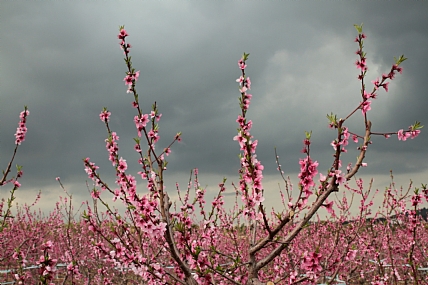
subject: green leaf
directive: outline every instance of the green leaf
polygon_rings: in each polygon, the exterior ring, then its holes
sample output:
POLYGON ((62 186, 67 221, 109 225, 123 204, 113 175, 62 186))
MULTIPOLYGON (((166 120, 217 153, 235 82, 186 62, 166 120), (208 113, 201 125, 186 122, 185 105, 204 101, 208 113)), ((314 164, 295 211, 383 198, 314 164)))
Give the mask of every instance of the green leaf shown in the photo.
POLYGON ((398 59, 395 57, 394 56, 394 60, 397 66, 401 64, 403 61, 407 60, 406 56, 405 58, 404 55, 401 55, 398 59))
POLYGON ((354 26, 359 34, 361 34, 362 33, 363 23, 360 25, 354 24, 354 26))
POLYGON ((415 124, 411 126, 411 130, 413 131, 418 129, 422 129, 423 128, 423 124, 422 126, 421 123, 417 121, 415 121, 415 124))
POLYGON ((329 122, 335 126, 337 126, 337 116, 335 115, 331 112, 331 113, 329 116, 327 113, 327 117, 329 120, 329 122))

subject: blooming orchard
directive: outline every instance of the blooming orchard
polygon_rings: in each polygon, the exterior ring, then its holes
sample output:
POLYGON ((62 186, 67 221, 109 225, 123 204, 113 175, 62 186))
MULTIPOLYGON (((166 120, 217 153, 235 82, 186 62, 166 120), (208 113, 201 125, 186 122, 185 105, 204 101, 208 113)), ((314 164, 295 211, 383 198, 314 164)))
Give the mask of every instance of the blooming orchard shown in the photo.
POLYGON ((373 210, 373 199, 381 194, 363 186, 363 181, 355 176, 360 167, 368 167, 364 160, 374 136, 397 136, 399 140, 418 137, 422 126, 418 121, 405 131, 382 133, 372 132, 369 117, 372 100, 376 99, 381 88, 388 92, 390 80, 403 71, 400 65, 406 58, 402 56, 396 59, 389 73, 371 82, 374 86, 371 92, 366 89, 367 55, 363 49, 363 43, 366 38, 361 26, 356 26, 358 47, 356 65, 359 71, 358 79, 361 83, 361 102, 342 120, 332 113, 328 116, 328 126, 337 133, 331 144, 334 156, 330 169, 322 174, 318 169, 318 162, 311 157, 311 132, 305 132, 297 188, 284 175, 277 155, 276 162, 285 186, 277 191, 284 208, 268 210, 264 205, 263 165, 256 155, 258 141, 251 133, 253 122, 246 116, 252 100, 250 77, 246 73, 249 54, 244 53, 238 64, 240 75, 236 81, 239 85, 238 134, 232 139, 238 142, 240 153, 239 185, 232 184, 236 194, 235 203, 229 210, 224 207, 225 178, 219 185, 218 192, 210 204, 206 200, 206 190, 200 186, 197 169, 193 170, 186 189, 177 188, 178 201, 171 201, 164 185, 167 161, 175 142, 181 141, 181 132, 177 133, 166 147, 160 150, 156 146, 160 139, 159 124, 162 116, 156 103, 146 112, 135 87, 141 73, 133 68, 130 53, 131 46, 127 41, 128 34, 122 25, 118 37, 120 46, 123 51, 127 70, 124 81, 136 112, 134 119, 137 134, 134 147, 141 168, 135 176, 129 173, 127 160, 119 154, 119 136, 109 125, 112 114, 105 107, 99 115, 107 130, 105 146, 116 175, 115 186, 108 185, 100 174, 98 166, 88 157, 83 160, 85 171, 94 184, 91 190, 92 203, 86 202, 82 218, 76 218, 71 197, 57 178, 65 193, 48 217, 32 211, 31 206, 18 207, 13 217, 11 210, 16 191, 20 186, 18 179, 24 174, 19 166, 15 178, 7 179, 18 146, 25 140, 27 108, 21 113, 16 137, 14 154, 0 182, 0 186, 13 184, 10 198, 0 202, 0 279, 0 283, 39 284, 279 284, 400 284, 404 281, 414 284, 427 284, 428 280, 428 223, 417 213, 428 199, 428 190, 425 184, 421 188, 396 189, 393 182, 385 189, 382 208, 373 210), (344 123, 359 110, 363 113, 364 128, 362 133, 349 129, 344 123), (350 138, 358 145, 359 154, 355 163, 342 163, 343 157, 350 145, 350 138), (104 199, 109 195, 126 207, 121 213, 104 199), (322 206, 330 213, 326 220, 320 220, 317 213, 322 206), (354 201, 359 201, 359 212, 355 216, 349 213, 354 201), (140 194, 136 186, 142 180, 148 190, 140 194), (353 178, 357 182, 355 189, 347 182, 353 178))

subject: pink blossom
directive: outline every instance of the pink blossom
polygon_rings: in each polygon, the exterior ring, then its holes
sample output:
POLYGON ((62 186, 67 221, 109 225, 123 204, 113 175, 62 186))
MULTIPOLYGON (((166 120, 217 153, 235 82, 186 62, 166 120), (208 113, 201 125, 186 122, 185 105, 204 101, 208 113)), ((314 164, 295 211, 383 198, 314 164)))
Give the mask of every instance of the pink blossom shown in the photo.
POLYGON ((382 84, 382 87, 386 90, 384 91, 388 92, 388 88, 389 82, 385 82, 387 83, 382 84))
POLYGON ((410 134, 411 139, 413 139, 417 137, 420 133, 422 131, 418 130, 414 130, 407 133, 411 133, 410 134))
POLYGON ((169 156, 170 152, 171 154, 171 149, 169 148, 165 148, 164 151, 167 156, 169 156))
POLYGON ((333 201, 328 202, 328 200, 325 201, 326 203, 322 205, 327 209, 328 213, 332 214, 332 215, 334 214, 333 205, 333 201))
POLYGON ((153 139, 153 143, 156 143, 159 139, 160 138, 158 132, 155 130, 151 129, 148 133, 149 134, 147 134, 149 138, 153 139))
POLYGON ((91 191, 91 197, 95 199, 98 199, 100 196, 100 192, 95 190, 91 191))
POLYGON ((386 80, 388 78, 388 74, 382 74, 382 81, 386 80))
POLYGON ((140 172, 137 173, 140 174, 142 179, 145 180, 146 180, 148 176, 147 177, 147 173, 145 172, 140 171, 140 172))
POLYGON ((319 179, 320 183, 321 182, 327 181, 326 180, 327 177, 321 173, 319 173, 320 178, 319 179))
POLYGON ((109 122, 109 118, 111 114, 108 110, 104 109, 100 114, 99 116, 101 121, 105 122, 109 122))
POLYGON ((412 136, 411 135, 410 133, 402 131, 404 130, 402 129, 400 129, 397 134, 398 140, 406 141, 408 137, 412 136))
POLYGON ((238 62, 238 65, 241 70, 244 70, 247 66, 243 60, 244 59, 240 59, 238 62))
POLYGON ((392 66, 392 70, 394 71, 398 71, 401 75, 402 72, 402 69, 404 68, 397 66, 399 65, 395 64, 392 66))
POLYGON ((310 187, 314 186, 315 185, 313 179, 318 172, 317 168, 318 164, 317 160, 316 162, 312 161, 310 157, 308 155, 305 159, 300 159, 299 163, 301 168, 299 173, 298 176, 300 179, 300 183, 305 191, 308 191, 310 187))
POLYGON ((19 116, 22 121, 25 121, 26 118, 30 113, 28 109, 26 109, 20 113, 20 116, 19 116))
POLYGON ((138 132, 138 137, 141 137, 141 132, 146 126, 149 121, 148 116, 150 115, 146 114, 145 114, 141 116, 142 117, 136 116, 134 118, 134 122, 138 132))
POLYGON ((123 80, 124 82, 125 80, 125 85, 128 85, 130 89, 129 88, 127 92, 130 93, 129 91, 131 91, 133 84, 138 80, 140 73, 140 71, 138 71, 134 73, 129 73, 129 71, 123 80))
POLYGON ((355 63, 356 66, 359 70, 360 68, 362 72, 366 71, 367 69, 365 62, 365 60, 361 59, 362 60, 357 60, 355 63))
POLYGON ((253 199, 256 204, 256 205, 260 205, 265 199, 262 194, 263 193, 259 193, 253 198, 255 199, 253 199))
POLYGON ((247 140, 242 134, 242 132, 239 132, 238 135, 236 135, 233 139, 233 140, 238 141, 241 147, 242 150, 244 147, 244 145, 247 140))
POLYGON ((377 91, 380 85, 379 78, 375 79, 377 80, 370 81, 375 85, 375 88, 377 91))
POLYGON ((423 195, 419 193, 420 194, 417 194, 413 195, 411 199, 412 203, 413 208, 414 207, 417 206, 417 205, 422 203, 422 201, 423 195))
POLYGON ((306 252, 305 251, 304 257, 304 261, 302 264, 302 269, 310 271, 316 273, 321 271, 323 269, 322 268, 319 263, 322 256, 323 255, 315 252, 310 253, 306 252))
POLYGON ((125 80, 125 85, 128 85, 129 86, 133 84, 133 79, 132 75, 128 74, 128 76, 127 74, 123 80, 124 82, 125 80))
POLYGON ((126 171, 127 167, 127 165, 126 160, 125 160, 121 157, 119 160, 118 166, 117 168, 119 172, 123 172, 126 171))
POLYGON ((371 93, 367 93, 364 89, 363 97, 366 99, 369 99, 371 97, 371 93))
POLYGON ((370 107, 371 101, 367 100, 368 101, 363 101, 361 104, 362 114, 365 115, 367 111, 371 110, 371 105, 370 107))
POLYGON ((244 77, 241 75, 237 80, 236 78, 236 82, 241 83, 244 81, 244 77))
POLYGON ((42 249, 52 249, 53 245, 53 242, 49 240, 50 241, 45 242, 42 246, 42 249))
POLYGON ((334 140, 329 144, 334 148, 332 149, 337 150, 337 146, 340 144, 336 141, 338 140, 334 140))
POLYGON ((256 148, 258 144, 258 140, 253 140, 255 141, 251 142, 251 153, 255 153, 256 152, 256 148))
POLYGON ((349 261, 350 261, 354 260, 356 256, 357 250, 349 250, 346 256, 346 260, 349 261))
POLYGON ((251 88, 251 82, 250 77, 247 77, 246 80, 246 85, 249 91, 251 88))
POLYGON ((341 170, 335 170, 336 182, 339 184, 341 184, 345 182, 346 180, 343 174, 342 172, 341 174, 341 170))
POLYGON ((16 145, 20 145, 25 139, 26 133, 27 133, 26 122, 26 117, 30 114, 29 110, 26 109, 20 113, 20 122, 19 122, 17 130, 15 134, 15 143, 16 145))
POLYGON ((245 125, 245 121, 246 119, 240 115, 238 115, 238 117, 236 121, 240 126, 241 128, 245 125))
POLYGON ((125 29, 121 29, 119 34, 118 35, 118 39, 123 40, 128 36, 128 34, 125 29))

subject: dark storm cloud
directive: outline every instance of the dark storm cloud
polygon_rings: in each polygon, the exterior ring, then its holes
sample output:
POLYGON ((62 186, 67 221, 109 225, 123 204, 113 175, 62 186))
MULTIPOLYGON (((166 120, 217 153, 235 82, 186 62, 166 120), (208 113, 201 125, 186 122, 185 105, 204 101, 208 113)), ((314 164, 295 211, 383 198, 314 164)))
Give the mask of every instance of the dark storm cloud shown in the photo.
MULTIPOLYGON (((63 181, 80 185, 77 192, 83 191, 86 179, 81 159, 88 156, 108 175, 114 175, 104 147, 106 131, 98 116, 104 105, 112 112, 111 126, 120 136, 120 155, 126 158, 133 169, 137 167, 132 138, 136 136, 132 120, 135 113, 131 106, 132 99, 123 82, 125 67, 116 36, 119 25, 126 24, 134 67, 141 72, 137 87, 145 112, 149 112, 151 104, 156 101, 163 115, 160 125, 161 147, 165 147, 179 130, 183 133, 183 142, 176 144, 169 159, 168 171, 173 175, 188 175, 191 168, 198 167, 201 173, 236 176, 239 163, 237 156, 240 147, 231 139, 236 135, 239 94, 235 80, 240 74, 236 62, 244 51, 251 53, 247 71, 253 82, 253 100, 248 116, 254 120, 253 136, 259 140, 258 157, 265 165, 265 175, 275 174, 274 146, 277 147, 284 169, 291 174, 299 171, 298 162, 304 131, 313 130, 313 157, 322 163, 320 170, 324 171, 330 166, 334 131, 328 129, 325 114, 332 112, 343 118, 359 104, 359 83, 356 79, 358 70, 354 67, 356 44, 352 42, 356 34, 353 24, 364 22, 364 30, 368 36, 365 46, 369 62, 368 82, 389 71, 394 57, 403 54, 410 59, 403 63, 404 72, 391 82, 389 93, 381 91, 369 114, 375 131, 395 131, 406 128, 416 120, 428 123, 426 89, 428 32, 427 5, 422 2, 328 2, 266 1, 140 2, 9 2, 2 4, 1 94, 0 101, 1 162, 3 169, 13 150, 13 137, 23 105, 29 105, 30 113, 27 138, 19 150, 16 163, 24 165, 23 187, 44 189, 55 185, 55 177, 60 175, 63 181)), ((419 138, 405 142, 398 142, 396 136, 389 139, 375 138, 367 158, 370 168, 361 170, 363 174, 386 175, 391 168, 397 173, 427 172, 428 138, 424 129, 419 138)), ((363 132, 361 111, 349 123, 359 134, 363 132)), ((352 144, 345 160, 353 162, 356 155, 352 144)))

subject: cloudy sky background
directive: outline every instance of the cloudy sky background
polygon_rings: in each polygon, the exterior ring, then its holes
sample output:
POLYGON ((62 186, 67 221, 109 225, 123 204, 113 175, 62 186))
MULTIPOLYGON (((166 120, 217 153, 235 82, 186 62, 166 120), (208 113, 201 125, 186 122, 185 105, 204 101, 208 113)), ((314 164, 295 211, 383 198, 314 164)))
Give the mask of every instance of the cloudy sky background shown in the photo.
MULTIPOLYGON (((23 165, 22 187, 17 194, 18 203, 32 202, 38 190, 42 190, 41 208, 48 212, 63 193, 55 179, 59 177, 78 203, 89 198, 82 159, 88 157, 100 167, 100 172, 107 182, 114 182, 114 172, 105 149, 106 130, 98 115, 104 106, 112 112, 111 127, 120 137, 120 152, 135 175, 138 170, 137 156, 133 148, 136 133, 133 121, 135 110, 131 106, 132 98, 122 80, 126 69, 117 38, 118 26, 124 24, 130 36, 126 39, 133 45, 131 52, 134 68, 142 71, 137 86, 144 112, 149 112, 153 102, 157 101, 161 113, 159 149, 166 146, 178 131, 182 132, 182 142, 172 148, 166 178, 168 189, 173 190, 175 181, 185 186, 192 168, 199 168, 201 185, 208 186, 208 196, 214 195, 223 177, 228 177, 228 190, 233 191, 230 182, 237 181, 239 144, 231 139, 236 135, 239 91, 235 79, 241 74, 236 63, 244 51, 250 54, 247 71, 251 79, 253 99, 248 116, 254 123, 252 133, 259 142, 257 153, 265 167, 264 182, 267 205, 278 206, 278 184, 280 177, 276 169, 274 150, 276 146, 284 170, 296 186, 304 131, 313 131, 312 158, 320 162, 319 170, 325 173, 332 163, 333 150, 330 144, 336 133, 329 129, 326 114, 332 112, 344 118, 360 103, 358 72, 355 66, 357 44, 352 42, 357 34, 353 24, 364 22, 365 48, 368 60, 367 88, 372 89, 370 81, 390 70, 393 58, 403 54, 410 59, 403 63, 404 72, 391 82, 389 92, 380 91, 369 113, 374 132, 393 132, 407 128, 417 120, 428 124, 428 99, 427 88, 428 4, 424 1, 117 1, 4 1, 1 6, 0 166, 4 170, 14 150, 14 135, 23 106, 27 105, 30 111, 27 139, 19 149, 15 164, 23 165)), ((428 182, 428 132, 424 128, 418 139, 400 142, 395 135, 388 140, 374 136, 365 161, 370 165, 359 172, 367 184, 373 176, 375 188, 384 189, 389 185, 389 170, 393 170, 397 186, 407 187, 411 178, 416 186, 428 182)), ((364 134, 363 118, 359 110, 347 124, 353 132, 364 134)), ((355 162, 357 144, 349 145, 349 153, 342 158, 344 165, 355 162)), ((8 197, 9 185, 0 189, 0 197, 8 197)), ((142 191, 145 184, 139 179, 142 191)))

